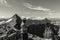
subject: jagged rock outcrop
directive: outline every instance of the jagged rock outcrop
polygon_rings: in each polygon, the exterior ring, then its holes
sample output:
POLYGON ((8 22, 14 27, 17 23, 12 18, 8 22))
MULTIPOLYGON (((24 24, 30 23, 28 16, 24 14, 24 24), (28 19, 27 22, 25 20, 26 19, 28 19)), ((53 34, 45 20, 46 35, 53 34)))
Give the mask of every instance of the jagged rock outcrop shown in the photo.
POLYGON ((19 30, 20 29, 22 28, 20 27, 22 22, 21 18, 16 14, 13 16, 16 16, 16 23, 14 27, 19 30))
POLYGON ((10 18, 7 19, 5 20, 3 20, 4 22, 3 22, 0 24, 0 27, 2 30, 0 30, 1 31, 4 33, 0 36, 0 38, 3 38, 5 40, 5 39, 8 40, 9 39, 9 40, 13 40, 13 38, 15 38, 14 40, 18 40, 21 36, 20 36, 20 31, 17 31, 21 29, 21 23, 22 23, 22 19, 16 14, 10 18), (6 38, 6 37, 8 37, 6 38), (12 38, 12 37, 14 37, 12 38), (7 39, 7 38, 9 38, 7 39), (4 34, 4 35, 3 34, 4 34), (5 36, 4 36, 5 35, 5 36))

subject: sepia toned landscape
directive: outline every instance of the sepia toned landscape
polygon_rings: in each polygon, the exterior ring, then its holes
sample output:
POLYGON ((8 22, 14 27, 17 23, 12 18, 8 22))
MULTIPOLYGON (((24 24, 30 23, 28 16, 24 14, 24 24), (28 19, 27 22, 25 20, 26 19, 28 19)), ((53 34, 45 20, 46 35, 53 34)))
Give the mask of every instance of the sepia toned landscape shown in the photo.
POLYGON ((60 40, 60 0, 0 0, 0 40, 60 40))

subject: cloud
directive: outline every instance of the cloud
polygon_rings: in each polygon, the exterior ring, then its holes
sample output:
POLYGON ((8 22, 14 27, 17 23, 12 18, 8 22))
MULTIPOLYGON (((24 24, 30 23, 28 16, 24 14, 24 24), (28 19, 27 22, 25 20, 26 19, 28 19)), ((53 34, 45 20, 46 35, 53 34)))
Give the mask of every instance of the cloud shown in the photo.
POLYGON ((47 14, 46 17, 53 17, 56 12, 53 10, 47 8, 41 7, 43 6, 38 6, 32 5, 29 3, 24 3, 24 6, 27 8, 32 9, 30 10, 42 11, 47 14))
POLYGON ((40 6, 35 6, 28 3, 24 3, 24 6, 28 8, 33 10, 37 10, 47 12, 55 12, 50 10, 52 9, 48 9, 40 6))
POLYGON ((7 6, 7 7, 11 7, 12 6, 8 4, 7 0, 0 0, 0 5, 7 6))

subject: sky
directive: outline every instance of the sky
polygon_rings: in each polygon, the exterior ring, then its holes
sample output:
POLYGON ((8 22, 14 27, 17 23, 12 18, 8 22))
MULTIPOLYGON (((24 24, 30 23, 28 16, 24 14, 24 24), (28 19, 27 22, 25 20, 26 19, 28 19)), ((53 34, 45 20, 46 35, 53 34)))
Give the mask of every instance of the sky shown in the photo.
POLYGON ((52 17, 52 18, 55 17, 59 17, 60 19, 60 0, 0 0, 0 17, 4 17, 8 18, 14 15, 15 14, 19 14, 17 15, 22 16, 31 17, 29 16, 36 17, 49 17, 47 18, 52 17))

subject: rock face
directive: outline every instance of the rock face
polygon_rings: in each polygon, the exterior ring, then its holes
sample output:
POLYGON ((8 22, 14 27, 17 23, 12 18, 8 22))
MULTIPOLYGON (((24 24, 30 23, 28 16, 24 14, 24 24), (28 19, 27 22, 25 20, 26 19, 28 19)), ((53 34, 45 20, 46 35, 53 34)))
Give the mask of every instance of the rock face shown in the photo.
MULTIPOLYGON (((25 39, 29 38, 27 36, 31 36, 27 34, 28 33, 32 34, 32 36, 34 36, 35 35, 41 37, 39 38, 44 38, 49 39, 50 38, 54 40, 56 39, 57 40, 59 39, 58 33, 59 29, 59 26, 57 25, 51 24, 51 20, 46 20, 48 19, 42 20, 29 20, 31 19, 27 20, 25 19, 23 20, 25 24, 24 26, 26 29, 24 29, 28 32, 26 33, 24 31, 25 35, 23 35, 27 37, 23 38, 25 39), (27 27, 25 27, 25 26, 26 26, 27 27)), ((32 38, 33 38, 33 37, 32 37, 32 38)))
POLYGON ((8 23, 9 24, 11 28, 8 32, 9 40, 14 40, 12 39, 17 40, 22 37, 21 36, 21 35, 19 31, 16 31, 21 29, 21 25, 22 21, 20 17, 16 14, 12 17, 10 18, 13 20, 8 23), (10 37, 9 35, 12 35, 10 34, 15 34, 10 37))
POLYGON ((36 35, 42 38, 44 37, 43 34, 45 29, 45 25, 44 24, 40 24, 36 25, 37 24, 33 25, 30 25, 27 30, 27 32, 32 34, 35 35, 36 35))
POLYGON ((15 23, 14 28, 18 29, 19 30, 22 28, 20 27, 22 22, 21 18, 16 14, 11 18, 14 18, 15 16, 16 25, 15 23))
POLYGON ((17 20, 16 21, 16 25, 14 27, 19 30, 20 28, 21 30, 20 24, 21 26, 22 21, 20 17, 17 15, 16 16, 17 20))
POLYGON ((23 19, 23 20, 16 14, 10 18, 7 19, 2 19, 0 20, 0 40, 21 40, 21 37, 23 37, 23 40, 34 40, 31 38, 28 37, 29 35, 28 35, 29 32, 30 34, 34 35, 31 37, 37 36, 41 38, 51 38, 51 35, 53 40, 55 40, 56 37, 58 39, 58 36, 57 35, 58 35, 58 32, 59 30, 58 29, 60 28, 56 25, 50 23, 52 21, 45 19, 44 20, 31 20, 29 19, 27 20, 27 19, 23 19), (21 30, 24 30, 21 32, 21 30), (21 25, 23 26, 21 27, 21 25), (24 35, 22 36, 22 35, 24 35), (22 24, 23 24, 23 25, 22 24))
POLYGON ((22 21, 20 17, 16 14, 14 16, 8 19, 2 21, 5 21, 0 24, 0 30, 1 28, 0 32, 1 30, 0 37, 0 38, 4 38, 2 39, 6 40, 4 39, 9 40, 14 40, 12 39, 17 40, 22 36, 20 36, 20 32, 19 31, 17 31, 21 29, 21 25, 22 21), (4 36, 5 34, 5 38, 4 36), (2 35, 1 36, 1 34, 2 34, 2 35), (4 34, 4 35, 3 36, 3 34, 4 34), (7 37, 7 38, 6 39, 6 37, 7 37))

